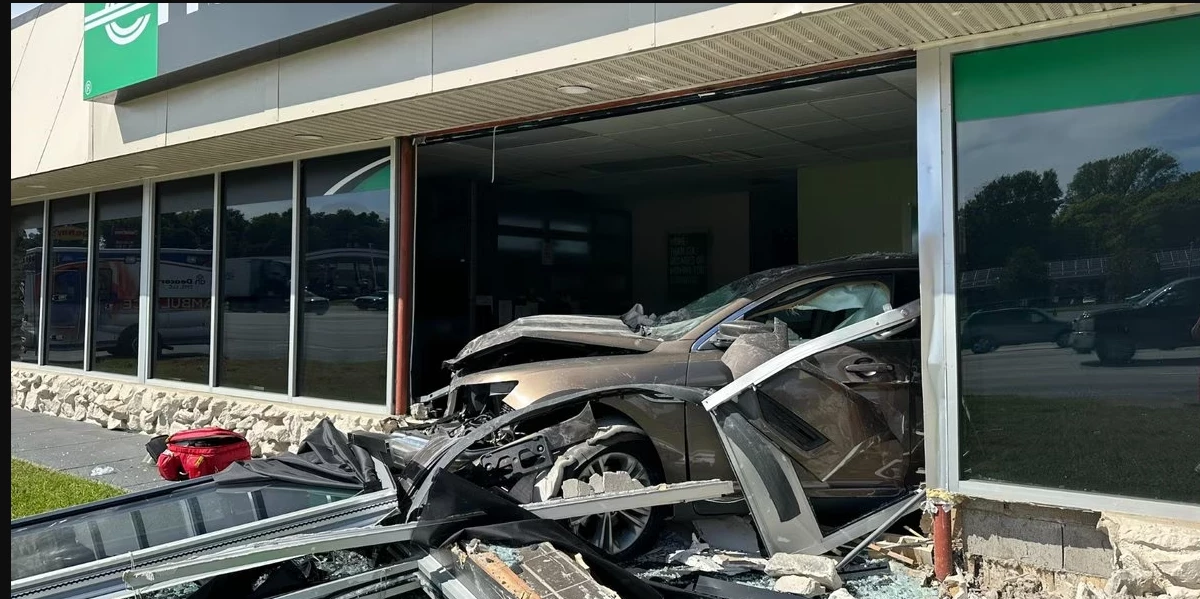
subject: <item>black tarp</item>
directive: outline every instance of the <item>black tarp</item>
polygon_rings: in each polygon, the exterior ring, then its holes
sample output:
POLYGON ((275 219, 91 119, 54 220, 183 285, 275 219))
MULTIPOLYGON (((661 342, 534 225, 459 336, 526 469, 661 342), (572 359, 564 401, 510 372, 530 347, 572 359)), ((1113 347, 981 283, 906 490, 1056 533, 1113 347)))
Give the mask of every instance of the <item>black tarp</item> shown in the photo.
POLYGON ((482 542, 513 547, 527 546, 548 542, 568 555, 580 554, 596 581, 618 593, 622 598, 655 599, 698 599, 706 596, 664 585, 643 581, 631 572, 610 561, 592 546, 555 521, 540 519, 509 499, 488 491, 448 471, 440 471, 432 482, 428 504, 422 511, 419 523, 430 525, 417 531, 412 542, 429 549, 446 548, 456 543, 477 539, 482 542), (439 522, 453 523, 438 527, 439 522))
POLYGON ((269 458, 237 462, 212 477, 217 485, 235 485, 273 481, 325 488, 376 491, 383 487, 377 475, 373 460, 365 450, 350 443, 346 435, 337 429, 329 419, 325 418, 305 437, 295 454, 285 453, 269 458))

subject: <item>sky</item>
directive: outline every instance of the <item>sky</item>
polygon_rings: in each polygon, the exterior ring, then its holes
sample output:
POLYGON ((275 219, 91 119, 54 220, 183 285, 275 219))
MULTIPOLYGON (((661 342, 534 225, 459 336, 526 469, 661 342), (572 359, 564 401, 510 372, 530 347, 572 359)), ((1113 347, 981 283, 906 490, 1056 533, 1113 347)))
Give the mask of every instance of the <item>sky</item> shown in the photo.
POLYGON ((959 202, 967 202, 986 183, 1000 176, 1026 170, 1042 171, 1053 168, 1057 173, 1060 187, 1065 191, 1076 170, 1085 162, 1114 156, 1144 147, 1152 147, 1168 152, 1176 158, 1184 172, 1200 171, 1200 121, 1194 116, 1200 113, 1200 95, 1182 96, 959 123, 956 130, 958 158, 957 169, 959 202))
POLYGON ((11 11, 10 19, 18 16, 36 7, 42 3, 10 3, 11 11))

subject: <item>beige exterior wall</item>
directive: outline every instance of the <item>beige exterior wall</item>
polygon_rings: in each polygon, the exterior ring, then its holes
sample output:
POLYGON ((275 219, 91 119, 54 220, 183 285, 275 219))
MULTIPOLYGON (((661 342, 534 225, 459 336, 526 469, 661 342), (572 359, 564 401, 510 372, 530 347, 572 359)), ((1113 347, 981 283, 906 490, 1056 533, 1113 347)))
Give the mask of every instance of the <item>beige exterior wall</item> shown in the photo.
MULTIPOLYGON (((11 30, 12 179, 95 161, 281 123, 517 77, 590 62, 759 25, 807 13, 847 5, 843 3, 663 3, 507 4, 478 4, 229 73, 116 106, 82 100, 82 4, 68 4, 11 30)), ((658 90, 660 82, 646 81, 648 90, 658 90)))

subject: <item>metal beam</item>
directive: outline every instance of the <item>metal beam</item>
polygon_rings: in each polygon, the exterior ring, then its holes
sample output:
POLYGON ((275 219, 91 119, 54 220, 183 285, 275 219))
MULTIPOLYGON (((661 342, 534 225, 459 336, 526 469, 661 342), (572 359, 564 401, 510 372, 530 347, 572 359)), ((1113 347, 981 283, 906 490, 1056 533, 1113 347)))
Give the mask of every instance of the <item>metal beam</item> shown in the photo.
MULTIPOLYGON (((228 550, 147 568, 132 569, 124 573, 123 578, 128 586, 141 592, 169 587, 202 578, 209 578, 311 554, 411 541, 414 531, 422 528, 469 521, 479 514, 470 515, 428 523, 415 522, 396 525, 361 528, 291 536, 249 544, 228 550)), ((523 507, 540 518, 559 520, 615 511, 714 499, 734 492, 733 482, 713 480, 691 482, 530 504, 523 507)))

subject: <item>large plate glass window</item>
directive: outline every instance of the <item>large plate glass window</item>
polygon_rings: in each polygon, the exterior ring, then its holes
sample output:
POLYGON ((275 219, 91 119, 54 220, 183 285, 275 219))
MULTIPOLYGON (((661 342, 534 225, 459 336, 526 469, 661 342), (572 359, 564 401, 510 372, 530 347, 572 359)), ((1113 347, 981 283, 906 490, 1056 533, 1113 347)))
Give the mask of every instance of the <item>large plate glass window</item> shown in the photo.
POLYGON ((292 237, 292 164, 287 164, 223 173, 221 178, 223 219, 220 342, 218 385, 278 393, 288 393, 289 321, 292 237))
POLYGON ((1200 468, 1200 329, 1200 81, 1194 67, 1200 56, 1200 17, 1192 17, 959 55, 953 61, 958 225, 961 477, 1171 501, 1200 502, 1196 468, 1200 468))
POLYGON ((309 160, 302 163, 303 206, 303 276, 298 391, 301 396, 378 404, 386 403, 387 369, 388 310, 370 310, 356 304, 356 299, 386 293, 391 263, 389 253, 390 189, 390 160, 388 150, 374 150, 309 160))
POLYGON ((82 369, 84 364, 86 286, 88 274, 89 197, 82 196, 50 202, 50 240, 52 248, 47 291, 48 305, 45 349, 47 364, 82 369))
POLYGON ((157 184, 156 192, 157 214, 155 272, 155 305, 153 325, 154 344, 151 377, 205 385, 209 384, 209 369, 214 198, 213 177, 204 176, 157 184))
POLYGON ((35 203, 11 208, 10 284, 11 360, 36 364, 38 359, 37 336, 40 319, 42 250, 45 203, 35 203))
POLYGON ((110 191, 95 194, 96 214, 96 262, 93 287, 92 342, 92 370, 132 376, 137 374, 137 345, 140 299, 142 224, 141 212, 143 191, 140 186, 110 191))

